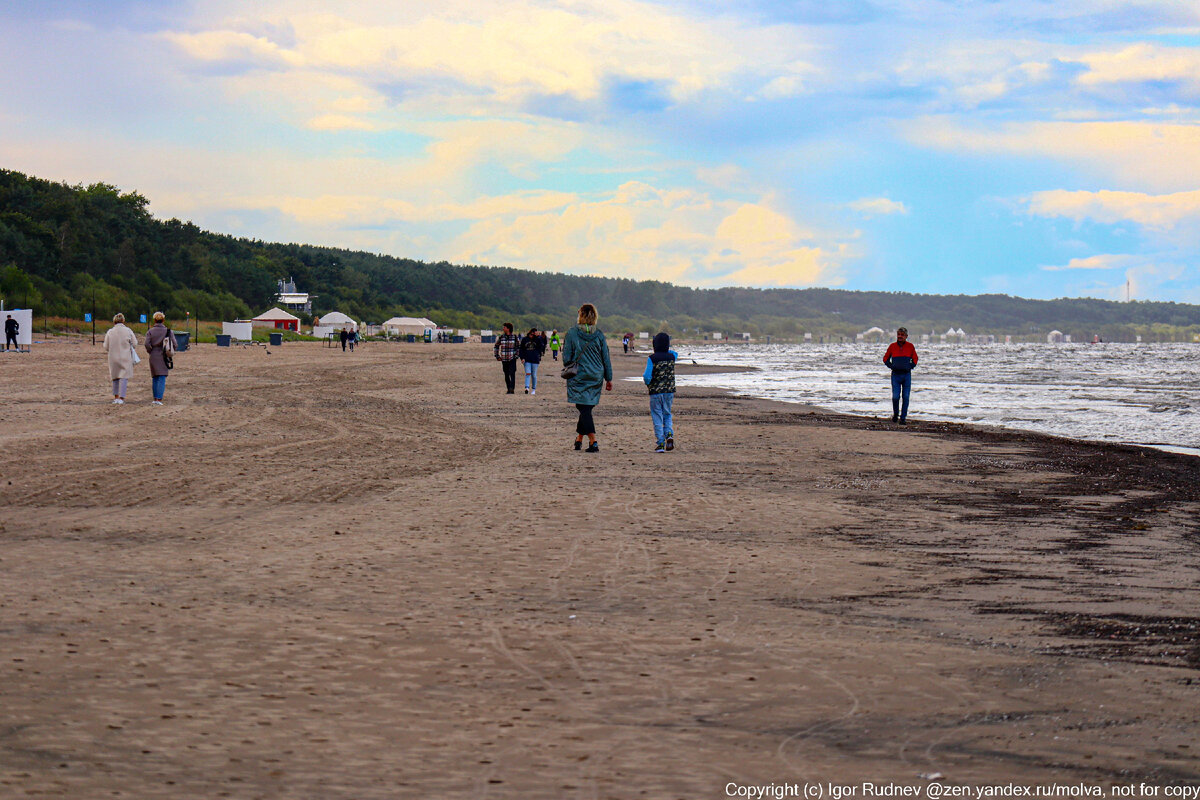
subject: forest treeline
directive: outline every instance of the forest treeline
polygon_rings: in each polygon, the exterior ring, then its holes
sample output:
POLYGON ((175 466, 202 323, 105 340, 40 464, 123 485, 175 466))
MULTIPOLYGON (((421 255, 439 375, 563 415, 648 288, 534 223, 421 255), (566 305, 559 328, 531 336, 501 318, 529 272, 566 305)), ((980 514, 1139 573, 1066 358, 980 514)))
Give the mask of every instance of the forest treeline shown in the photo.
POLYGON ((452 327, 495 328, 502 321, 561 329, 570 324, 581 301, 599 306, 606 329, 668 330, 676 334, 717 331, 796 337, 810 331, 817 336, 850 336, 871 326, 941 332, 952 326, 972 332, 1040 337, 1053 328, 1079 337, 1099 334, 1110 340, 1131 339, 1136 333, 1155 338, 1188 338, 1200 331, 1200 306, 1169 302, 1117 302, 1089 299, 1031 300, 1002 295, 953 296, 823 289, 688 288, 661 282, 567 275, 508 268, 434 263, 314 245, 269 243, 204 231, 188 221, 154 219, 143 195, 102 183, 72 186, 0 169, 0 294, 8 306, 32 307, 36 315, 80 318, 95 306, 98 316, 161 310, 175 320, 187 313, 209 320, 248 318, 271 306, 279 279, 294 278, 299 289, 315 295, 314 314, 338 310, 372 323, 394 316, 423 316, 452 327))

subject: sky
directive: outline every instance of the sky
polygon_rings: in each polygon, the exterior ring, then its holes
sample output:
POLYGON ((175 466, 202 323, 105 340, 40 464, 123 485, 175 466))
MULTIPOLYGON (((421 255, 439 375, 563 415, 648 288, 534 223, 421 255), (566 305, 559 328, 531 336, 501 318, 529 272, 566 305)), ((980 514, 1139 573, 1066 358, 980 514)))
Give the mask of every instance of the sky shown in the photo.
POLYGON ((499 0, 190 0, 0 1, 0 167, 75 185, 102 182, 147 196, 154 216, 192 221, 208 230, 263 240, 335 246, 425 260, 666 281, 689 286, 826 287, 865 290, 1200 302, 1200 4, 1189 0, 499 0))

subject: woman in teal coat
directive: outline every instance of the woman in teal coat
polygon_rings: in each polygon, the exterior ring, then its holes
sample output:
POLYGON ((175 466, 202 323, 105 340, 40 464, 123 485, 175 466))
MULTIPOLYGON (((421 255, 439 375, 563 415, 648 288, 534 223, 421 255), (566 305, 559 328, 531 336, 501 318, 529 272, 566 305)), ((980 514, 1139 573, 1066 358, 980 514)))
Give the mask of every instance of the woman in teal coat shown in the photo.
POLYGON ((567 381, 567 401, 575 404, 579 412, 574 449, 581 450, 583 435, 589 436, 589 444, 585 452, 599 452, 591 410, 600 402, 602 383, 606 391, 611 391, 613 374, 609 352, 605 336, 596 326, 598 315, 595 306, 586 302, 579 308, 578 323, 567 332, 563 346, 563 359, 565 363, 578 362, 578 373, 567 381))

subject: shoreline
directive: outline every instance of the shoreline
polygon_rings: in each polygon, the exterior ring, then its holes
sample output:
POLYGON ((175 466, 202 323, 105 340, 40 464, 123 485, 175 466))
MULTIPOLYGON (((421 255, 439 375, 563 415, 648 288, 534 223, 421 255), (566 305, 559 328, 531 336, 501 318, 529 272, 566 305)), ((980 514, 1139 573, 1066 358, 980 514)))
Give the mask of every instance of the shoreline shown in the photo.
MULTIPOLYGON (((0 604, 6 612, 0 631, 0 786, 14 794, 359 798, 430 797, 721 797, 727 784, 871 780, 923 787, 934 772, 951 785, 1199 784, 1200 562, 1200 479, 1189 456, 927 421, 899 431, 887 423, 687 386, 675 398, 677 450, 654 454, 645 388, 617 381, 596 410, 600 454, 573 452, 575 410, 549 367, 536 395, 507 395, 488 346, 366 345, 346 355, 308 343, 271 348, 199 348, 178 355, 162 407, 150 407, 148 373, 138 371, 125 406, 110 406, 100 350, 66 344, 6 363, 9 391, 0 412, 0 457, 13 466, 0 484, 0 604)), ((614 378, 640 374, 641 359, 614 357, 614 378)))
MULTIPOLYGON (((991 425, 944 418, 932 418, 923 416, 909 421, 913 425, 923 423, 930 424, 935 423, 990 430, 1006 431, 1017 434, 1043 436, 1073 442, 1139 448, 1191 457, 1200 457, 1200 447, 1189 447, 1184 445, 1125 442, 1113 442, 1096 439, 1088 439, 1062 434, 1010 427, 1001 424, 991 425)), ((846 416, 890 424, 888 415, 874 416, 835 411, 818 405, 796 401, 766 398, 731 387, 718 387, 734 396, 798 406, 834 416, 846 416)), ((688 365, 679 364, 683 368, 678 374, 711 374, 761 372, 761 367, 712 364, 688 365)))

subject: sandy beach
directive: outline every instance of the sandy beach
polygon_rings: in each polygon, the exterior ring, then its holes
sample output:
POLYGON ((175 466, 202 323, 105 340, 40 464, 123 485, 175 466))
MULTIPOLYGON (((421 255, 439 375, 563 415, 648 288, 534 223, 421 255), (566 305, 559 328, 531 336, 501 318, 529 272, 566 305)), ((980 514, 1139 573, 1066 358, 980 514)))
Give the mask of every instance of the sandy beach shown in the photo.
MULTIPOLYGON (((537 396, 507 395, 490 346, 367 344, 351 354, 313 344, 221 349, 204 344, 178 356, 163 407, 150 407, 150 377, 141 363, 124 407, 111 406, 105 356, 87 337, 50 341, 27 355, 0 355, 0 797, 265 798, 723 798, 743 787, 790 784, 1098 785, 1200 785, 1200 468, 1187 456, 919 421, 909 427, 685 388, 675 400, 677 451, 655 455, 644 386, 620 380, 595 411, 602 452, 572 451, 575 412, 550 361, 537 396)), ((617 376, 641 375, 644 357, 623 357, 614 346, 617 376)))

